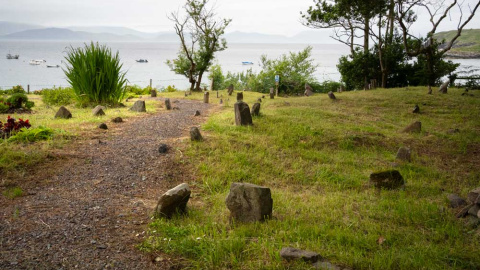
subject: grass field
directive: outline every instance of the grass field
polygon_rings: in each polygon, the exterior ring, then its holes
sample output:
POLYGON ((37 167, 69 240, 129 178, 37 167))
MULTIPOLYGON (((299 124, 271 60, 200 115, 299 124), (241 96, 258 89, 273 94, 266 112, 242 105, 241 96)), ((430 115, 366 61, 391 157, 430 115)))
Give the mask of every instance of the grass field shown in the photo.
MULTIPOLYGON (((178 162, 189 164, 194 168, 195 175, 190 182, 193 192, 188 215, 167 220, 157 219, 150 224, 150 238, 140 248, 144 250, 166 253, 184 267, 195 269, 308 269, 310 265, 287 263, 279 257, 281 247, 290 246, 317 252, 335 264, 357 269, 480 269, 480 256, 478 252, 479 230, 466 226, 464 220, 455 219, 455 211, 447 207, 446 194, 455 193, 465 196, 468 191, 480 185, 480 93, 474 93, 475 97, 461 96, 461 89, 450 89, 448 94, 427 95, 426 88, 408 88, 337 93, 337 101, 329 100, 325 94, 310 97, 263 99, 260 117, 254 117, 254 127, 238 127, 234 125, 233 97, 223 105, 224 109, 210 117, 202 127, 205 142, 187 144, 187 157, 178 158, 178 162), (271 188, 273 199, 273 218, 264 223, 248 224, 233 224, 229 220, 225 201, 231 182, 249 182, 271 188), (377 191, 368 183, 370 173, 394 167, 405 177, 406 185, 405 190, 377 191), (412 148, 413 158, 411 164, 395 161, 396 151, 401 145, 412 148), (415 121, 421 121, 423 131, 419 134, 400 133, 401 129, 415 121), (415 104, 420 106, 421 114, 411 113, 415 104), (458 133, 449 133, 449 129, 460 129, 458 133)), ((263 94, 244 92, 245 101, 251 105, 263 94)), ((214 94, 210 96, 211 103, 219 103, 214 94)), ((189 98, 201 99, 200 93, 189 98)), ((221 91, 225 101, 226 92, 221 91)))

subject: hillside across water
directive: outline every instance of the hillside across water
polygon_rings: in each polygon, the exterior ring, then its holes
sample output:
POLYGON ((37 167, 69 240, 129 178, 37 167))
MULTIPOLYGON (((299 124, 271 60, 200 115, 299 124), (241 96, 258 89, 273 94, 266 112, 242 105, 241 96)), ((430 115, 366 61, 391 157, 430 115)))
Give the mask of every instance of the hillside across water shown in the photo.
MULTIPOLYGON (((463 30, 461 36, 457 40, 452 48, 446 55, 453 58, 480 58, 480 29, 469 29, 467 30, 463 30)), ((452 39, 456 34, 456 30, 452 31, 442 32, 436 34, 435 36, 439 41, 444 40, 448 41, 452 39)))

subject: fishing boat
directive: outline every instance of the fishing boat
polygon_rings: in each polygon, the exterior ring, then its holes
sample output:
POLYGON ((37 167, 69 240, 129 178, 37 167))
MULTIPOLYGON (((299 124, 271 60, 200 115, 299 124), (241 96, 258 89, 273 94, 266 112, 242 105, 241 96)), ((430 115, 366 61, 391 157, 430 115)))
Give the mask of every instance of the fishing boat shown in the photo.
POLYGON ((148 60, 146 59, 139 59, 137 60, 136 61, 136 62, 141 63, 148 63, 148 60))
POLYGON ((19 59, 19 55, 13 55, 9 53, 6 55, 7 60, 8 59, 19 59))
POLYGON ((242 65, 253 65, 254 63, 249 61, 246 61, 242 62, 242 65))
POLYGON ((32 60, 28 63, 31 65, 39 65, 47 61, 45 60, 32 60))
POLYGON ((61 66, 59 65, 46 65, 47 68, 58 68, 61 66))

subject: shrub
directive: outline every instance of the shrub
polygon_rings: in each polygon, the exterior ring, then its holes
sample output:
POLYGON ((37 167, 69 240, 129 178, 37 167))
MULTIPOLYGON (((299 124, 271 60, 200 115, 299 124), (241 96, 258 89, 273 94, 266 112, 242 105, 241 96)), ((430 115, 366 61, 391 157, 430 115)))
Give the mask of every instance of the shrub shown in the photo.
POLYGON ((11 111, 17 109, 25 108, 25 109, 29 110, 34 106, 34 102, 29 101, 27 95, 23 93, 15 93, 8 97, 4 103, 5 104, 9 106, 9 110, 8 108, 7 111, 11 111))
POLYGON ((168 85, 164 90, 164 92, 175 92, 179 90, 173 85, 173 86, 168 85))
POLYGON ((149 95, 153 89, 148 86, 144 88, 139 87, 141 86, 135 85, 130 85, 126 87, 126 93, 130 93, 138 96, 139 95, 149 95))
POLYGON ((13 198, 19 197, 23 195, 23 190, 19 187, 10 187, 12 188, 7 188, 3 193, 4 196, 10 199, 15 199, 13 198))
POLYGON ((8 140, 8 142, 21 142, 25 143, 51 139, 55 133, 53 129, 41 126, 40 127, 32 129, 28 129, 25 127, 20 129, 20 132, 18 132, 14 135, 11 136, 8 140))
POLYGON ((120 62, 118 51, 113 55, 111 51, 107 46, 92 42, 89 46, 86 43, 84 48, 75 48, 72 46, 68 49, 66 58, 67 66, 64 71, 68 81, 72 87, 78 100, 82 105, 95 104, 110 104, 114 105, 119 104, 121 100, 125 95, 126 88, 125 86, 127 81, 125 77, 126 73, 121 71, 123 65, 120 62))
POLYGON ((6 102, 3 98, 0 97, 0 113, 7 113, 10 108, 10 104, 6 102))
POLYGON ((75 93, 72 88, 66 88, 58 87, 60 88, 47 89, 43 89, 41 92, 42 100, 46 105, 50 106, 57 105, 57 106, 68 105, 72 104, 75 100, 75 93))
POLYGON ((3 124, 0 120, 0 138, 6 138, 10 137, 13 133, 20 131, 23 128, 30 128, 31 126, 28 119, 24 121, 24 120, 19 118, 19 120, 17 121, 9 116, 8 115, 7 122, 3 124))

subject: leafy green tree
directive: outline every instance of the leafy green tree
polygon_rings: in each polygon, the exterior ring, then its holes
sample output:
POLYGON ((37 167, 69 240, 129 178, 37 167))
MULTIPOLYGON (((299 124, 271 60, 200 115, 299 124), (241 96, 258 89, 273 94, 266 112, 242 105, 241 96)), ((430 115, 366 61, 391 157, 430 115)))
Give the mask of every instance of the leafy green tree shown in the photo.
POLYGON ((210 67, 209 71, 209 75, 208 77, 212 82, 213 80, 213 89, 210 90, 221 90, 226 88, 225 85, 225 78, 222 72, 221 66, 217 64, 210 67))

